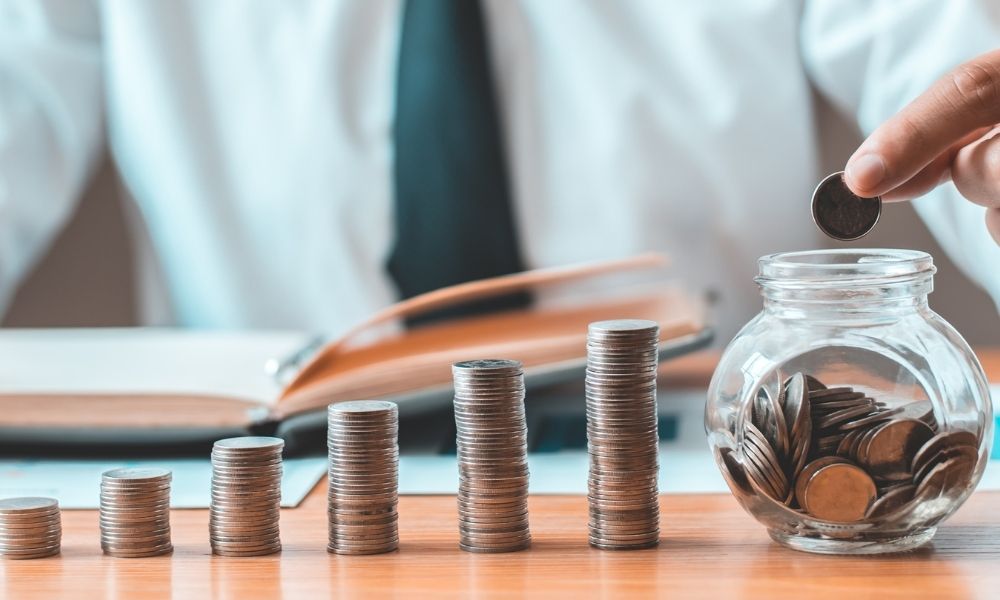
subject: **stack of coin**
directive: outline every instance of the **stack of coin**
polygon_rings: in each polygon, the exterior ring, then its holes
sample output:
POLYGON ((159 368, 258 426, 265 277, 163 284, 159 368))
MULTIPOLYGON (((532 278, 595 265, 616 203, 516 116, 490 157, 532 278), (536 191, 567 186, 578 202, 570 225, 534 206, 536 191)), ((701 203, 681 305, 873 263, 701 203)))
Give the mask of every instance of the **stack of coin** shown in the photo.
POLYGON ((797 373, 785 380, 776 397, 762 387, 756 393, 743 426, 744 437, 739 454, 718 454, 725 477, 736 495, 748 495, 747 487, 778 502, 822 520, 838 523, 850 523, 887 517, 898 510, 918 502, 966 490, 979 459, 980 435, 963 429, 941 430, 930 402, 922 399, 892 407, 848 386, 828 387, 813 376, 797 373))
POLYGON ((281 550, 279 527, 282 466, 281 457, 284 443, 281 439, 272 437, 239 437, 216 441, 212 454, 212 475, 210 515, 210 540, 214 554, 229 556, 255 556, 275 553, 281 550))
POLYGON ((170 553, 172 549, 169 518, 171 471, 159 468, 124 468, 106 471, 102 476, 100 500, 100 527, 101 545, 105 554, 122 558, 134 558, 155 556, 170 553))
POLYGON ((526 454, 527 432, 524 409, 524 385, 522 364, 512 360, 474 360, 453 364, 455 394, 454 403, 459 471, 459 491, 458 496, 460 548, 472 552, 492 553, 518 551, 529 547, 531 542, 528 518, 527 500, 529 475, 526 454))
POLYGON ((589 478, 589 542, 594 547, 611 550, 641 549, 657 546, 659 538, 659 512, 657 487, 658 465, 658 445, 656 393, 658 326, 655 322, 642 320, 617 320, 591 323, 588 332, 586 383, 587 434, 590 461, 589 478))
POLYGON ((0 500, 0 556, 7 559, 26 559, 43 558, 60 553, 61 531, 60 510, 56 499, 37 497, 22 497, 0 500))
POLYGON ((374 554, 394 551, 398 546, 397 508, 398 502, 398 412, 396 404, 384 401, 356 401, 331 404, 328 408, 329 495, 328 509, 329 527, 329 552, 341 554, 374 554))

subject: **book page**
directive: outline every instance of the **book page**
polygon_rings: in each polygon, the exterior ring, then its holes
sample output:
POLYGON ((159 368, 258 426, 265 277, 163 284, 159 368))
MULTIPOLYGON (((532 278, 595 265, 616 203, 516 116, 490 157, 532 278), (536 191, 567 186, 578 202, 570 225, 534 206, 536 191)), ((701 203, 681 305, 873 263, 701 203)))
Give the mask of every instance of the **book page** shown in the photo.
POLYGON ((311 337, 305 333, 284 331, 258 332, 205 331, 153 328, 127 328, 123 329, 18 329, 0 330, 0 399, 5 396, 49 395, 64 396, 124 395, 221 397, 270 404, 276 400, 282 388, 265 372, 264 364, 269 358, 283 357, 295 351, 311 337))

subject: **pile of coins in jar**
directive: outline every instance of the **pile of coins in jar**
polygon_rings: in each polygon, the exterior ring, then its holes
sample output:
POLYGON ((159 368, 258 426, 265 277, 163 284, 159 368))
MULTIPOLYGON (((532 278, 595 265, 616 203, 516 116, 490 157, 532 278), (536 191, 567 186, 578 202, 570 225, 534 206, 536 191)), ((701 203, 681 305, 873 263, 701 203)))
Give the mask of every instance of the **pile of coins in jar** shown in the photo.
POLYGON ((751 494, 759 494, 818 519, 838 523, 856 523, 877 520, 935 498, 962 493, 969 486, 979 458, 980 437, 975 432, 958 429, 943 430, 938 424, 930 401, 915 401, 892 407, 848 386, 829 387, 810 375, 797 373, 785 380, 776 397, 762 387, 757 390, 743 423, 743 439, 738 450, 727 449, 722 452, 723 475, 741 501, 751 494))

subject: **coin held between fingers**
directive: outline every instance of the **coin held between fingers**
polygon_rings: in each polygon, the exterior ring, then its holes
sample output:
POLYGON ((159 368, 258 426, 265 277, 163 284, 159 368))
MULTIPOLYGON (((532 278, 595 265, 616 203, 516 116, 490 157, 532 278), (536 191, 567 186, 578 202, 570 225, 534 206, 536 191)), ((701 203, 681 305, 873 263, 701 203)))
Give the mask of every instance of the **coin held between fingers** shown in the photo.
POLYGON ((826 177, 815 189, 812 197, 811 208, 814 221, 819 229, 828 236, 839 241, 851 241, 859 239, 871 231, 878 221, 881 214, 882 202, 881 197, 863 198, 853 193, 846 185, 843 172, 837 172, 826 177))

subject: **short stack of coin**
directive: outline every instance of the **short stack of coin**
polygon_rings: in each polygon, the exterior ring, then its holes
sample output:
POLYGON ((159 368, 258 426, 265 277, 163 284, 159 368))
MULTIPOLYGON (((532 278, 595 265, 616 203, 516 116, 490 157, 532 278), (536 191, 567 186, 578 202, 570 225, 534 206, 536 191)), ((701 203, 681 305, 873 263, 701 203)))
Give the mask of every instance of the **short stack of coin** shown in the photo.
POLYGON ((0 500, 0 556, 6 559, 32 559, 52 556, 60 553, 61 533, 61 522, 59 505, 55 499, 39 497, 21 497, 0 500))
POLYGON ((531 542, 527 503, 529 473, 526 454, 527 432, 524 409, 525 390, 521 363, 511 360, 474 360, 453 364, 455 394, 454 403, 459 471, 459 491, 458 496, 460 548, 471 552, 492 553, 516 551, 528 548, 531 542))
POLYGON ((328 408, 329 494, 328 498, 329 540, 328 551, 339 554, 375 554, 393 551, 398 548, 398 410, 395 403, 383 401, 355 401, 331 404, 328 408))
POLYGON ((106 555, 123 558, 134 558, 156 556, 172 552, 170 525, 170 494, 171 474, 169 470, 157 468, 122 468, 106 471, 102 476, 100 502, 100 526, 101 546, 106 555))
POLYGON ((902 508, 929 499, 963 491, 969 485, 979 459, 980 438, 976 433, 958 429, 942 431, 929 401, 913 401, 892 408, 849 386, 829 387, 810 376, 799 372, 786 379, 775 397, 762 387, 756 393, 745 421, 739 455, 721 454, 721 467, 735 494, 747 495, 746 483, 757 493, 822 520, 838 523, 851 523, 884 518, 902 508))
POLYGON ((216 441, 212 453, 212 476, 210 514, 210 540, 214 554, 226 556, 255 556, 277 553, 281 548, 279 528, 283 440, 272 437, 239 437, 216 441))
POLYGON ((627 550, 655 547, 659 542, 658 471, 658 443, 656 393, 658 326, 655 322, 642 320, 617 320, 591 323, 588 330, 586 385, 587 436, 590 461, 589 478, 589 541, 593 547, 610 550, 627 550))

